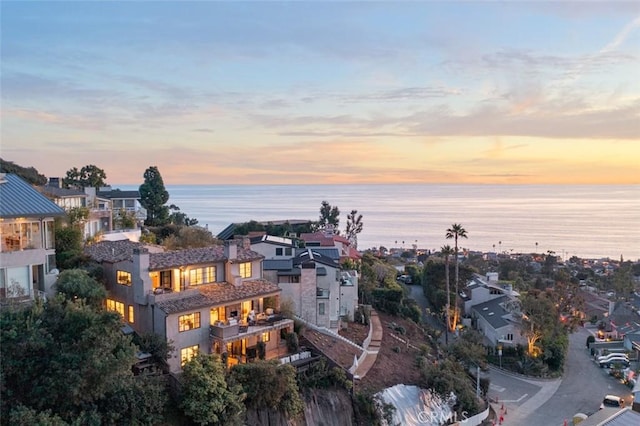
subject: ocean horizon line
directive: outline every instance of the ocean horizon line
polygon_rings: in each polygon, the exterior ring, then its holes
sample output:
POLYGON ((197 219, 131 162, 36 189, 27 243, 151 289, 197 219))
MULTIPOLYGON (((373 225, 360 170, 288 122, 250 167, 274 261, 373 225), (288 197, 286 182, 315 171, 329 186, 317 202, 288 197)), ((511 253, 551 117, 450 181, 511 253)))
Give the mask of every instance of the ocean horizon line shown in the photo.
MULTIPOLYGON (((383 183, 384 182, 372 183, 275 183, 180 183, 176 184, 164 182, 165 187, 183 187, 187 186, 196 187, 225 186, 329 186, 427 186, 463 186, 467 187, 474 186, 528 186, 551 187, 591 187, 595 186, 602 187, 625 187, 640 186, 640 183, 440 183, 418 182, 383 183)), ((120 183, 106 184, 112 188, 120 186, 131 187, 143 185, 144 180, 140 183, 120 183)))

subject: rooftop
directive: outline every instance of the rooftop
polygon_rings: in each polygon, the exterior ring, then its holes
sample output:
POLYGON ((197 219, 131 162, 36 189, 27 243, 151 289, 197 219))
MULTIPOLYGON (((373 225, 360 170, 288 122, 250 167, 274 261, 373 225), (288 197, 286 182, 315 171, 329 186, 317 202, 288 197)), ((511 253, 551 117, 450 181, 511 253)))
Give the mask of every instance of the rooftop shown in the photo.
MULTIPOLYGON (((216 245, 200 248, 194 248, 171 251, 164 251, 164 247, 144 244, 127 240, 103 241, 91 245, 85 248, 85 253, 98 262, 116 263, 133 259, 133 249, 147 248, 149 252, 149 270, 155 270, 171 269, 182 266, 207 264, 227 261, 223 246, 216 245)), ((264 257, 256 252, 244 249, 240 246, 237 251, 237 261, 247 261, 259 259, 264 257)))
POLYGON ((7 218, 30 217, 41 217, 62 216, 66 212, 17 175, 0 173, 0 218, 7 218))
POLYGON ((244 300, 254 297, 263 297, 280 294, 280 290, 277 285, 266 280, 260 279, 256 280, 244 280, 242 284, 237 286, 226 282, 209 284, 197 287, 195 292, 185 292, 184 297, 175 297, 181 293, 172 293, 170 299, 164 300, 159 300, 156 304, 160 309, 169 314, 194 310, 211 306, 216 306, 225 303, 244 300))

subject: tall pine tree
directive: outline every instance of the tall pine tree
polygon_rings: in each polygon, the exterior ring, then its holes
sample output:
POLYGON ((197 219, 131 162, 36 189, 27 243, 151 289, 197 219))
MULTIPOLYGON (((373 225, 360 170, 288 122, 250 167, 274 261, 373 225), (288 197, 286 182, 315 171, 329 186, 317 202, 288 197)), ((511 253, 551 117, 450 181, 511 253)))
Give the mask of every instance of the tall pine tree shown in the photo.
POLYGON ((141 198, 141 204, 147 211, 147 218, 144 225, 151 226, 161 226, 169 223, 169 207, 165 205, 169 199, 169 194, 164 185, 160 172, 156 166, 151 166, 144 172, 144 183, 140 186, 139 190, 141 198))

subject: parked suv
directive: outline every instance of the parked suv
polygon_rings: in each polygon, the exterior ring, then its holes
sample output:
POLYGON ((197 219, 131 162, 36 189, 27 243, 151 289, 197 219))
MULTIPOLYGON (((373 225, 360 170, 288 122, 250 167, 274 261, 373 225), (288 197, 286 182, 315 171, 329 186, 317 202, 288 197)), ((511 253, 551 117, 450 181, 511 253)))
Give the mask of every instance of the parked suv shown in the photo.
POLYGON ((616 356, 608 358, 605 360, 599 361, 599 364, 601 368, 608 368, 612 366, 613 365, 621 365, 626 368, 630 365, 628 357, 624 356, 616 356))
POLYGON ((628 356, 626 353, 622 352, 613 352, 606 355, 604 355, 597 358, 599 362, 602 361, 606 361, 612 357, 625 357, 628 361, 628 356))
POLYGON ((623 408, 624 406, 624 399, 618 396, 612 395, 606 395, 603 400, 601 404, 600 409, 602 409, 605 407, 610 407, 623 408))

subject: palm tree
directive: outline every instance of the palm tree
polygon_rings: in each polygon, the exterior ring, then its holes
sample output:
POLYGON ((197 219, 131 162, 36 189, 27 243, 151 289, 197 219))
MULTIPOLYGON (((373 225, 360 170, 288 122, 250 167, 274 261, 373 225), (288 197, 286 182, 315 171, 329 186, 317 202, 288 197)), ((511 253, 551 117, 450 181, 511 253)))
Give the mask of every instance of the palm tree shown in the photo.
POLYGON ((457 324, 459 316, 459 309, 458 305, 459 293, 459 272, 458 249, 458 238, 467 238, 467 233, 465 229, 459 224, 454 223, 450 228, 446 230, 446 239, 454 239, 455 243, 454 249, 455 259, 455 297, 454 316, 453 325, 454 329, 457 324))
POLYGON ((449 256, 455 252, 449 245, 445 245, 441 247, 441 253, 445 258, 445 269, 446 291, 446 306, 445 311, 446 319, 445 342, 448 346, 448 337, 451 325, 450 316, 450 285, 449 256))

